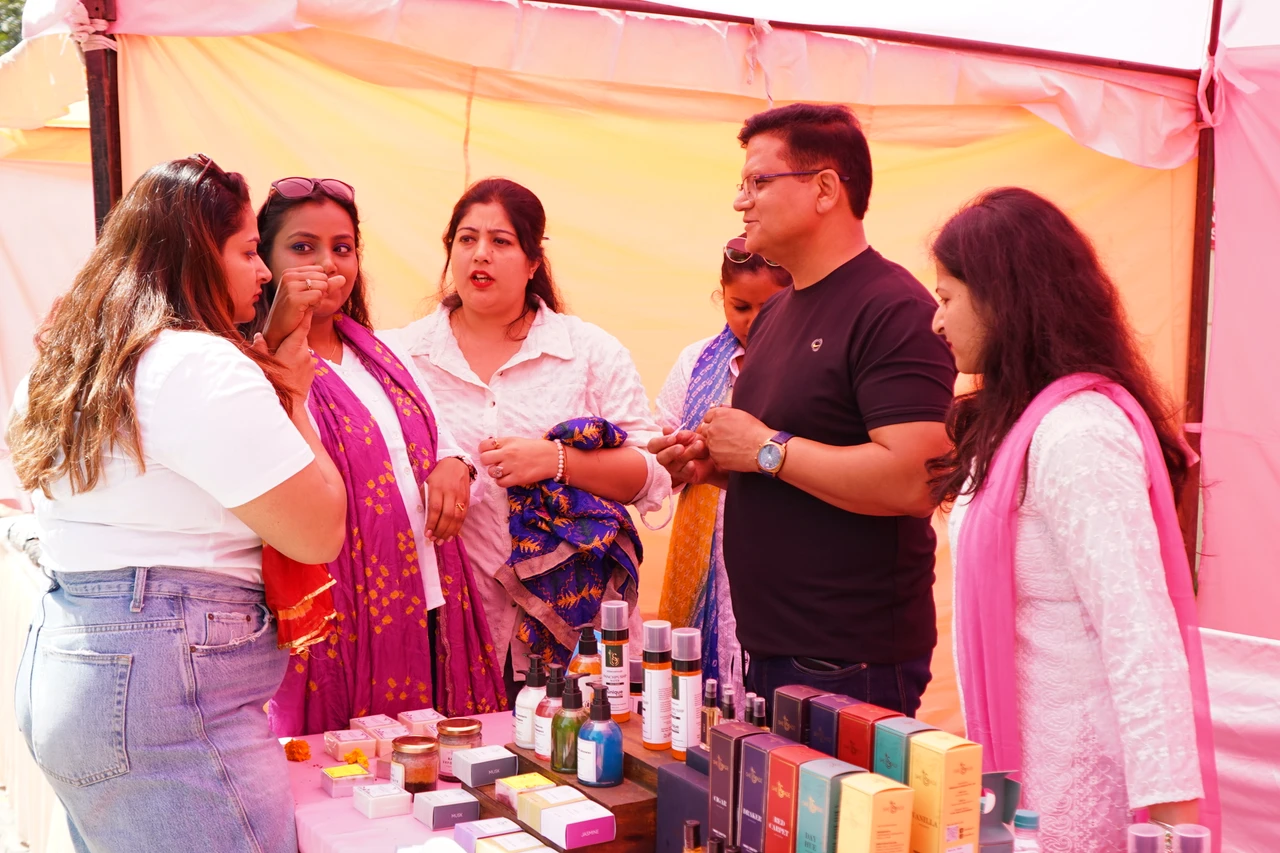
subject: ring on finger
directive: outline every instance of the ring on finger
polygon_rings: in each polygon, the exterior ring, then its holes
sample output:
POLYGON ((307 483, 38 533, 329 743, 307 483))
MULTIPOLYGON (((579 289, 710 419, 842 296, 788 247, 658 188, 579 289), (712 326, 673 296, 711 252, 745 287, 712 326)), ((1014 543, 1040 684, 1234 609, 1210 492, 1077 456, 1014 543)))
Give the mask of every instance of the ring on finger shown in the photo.
POLYGON ((456 510, 461 513, 465 513, 467 509, 466 504, 459 502, 455 504, 456 510))

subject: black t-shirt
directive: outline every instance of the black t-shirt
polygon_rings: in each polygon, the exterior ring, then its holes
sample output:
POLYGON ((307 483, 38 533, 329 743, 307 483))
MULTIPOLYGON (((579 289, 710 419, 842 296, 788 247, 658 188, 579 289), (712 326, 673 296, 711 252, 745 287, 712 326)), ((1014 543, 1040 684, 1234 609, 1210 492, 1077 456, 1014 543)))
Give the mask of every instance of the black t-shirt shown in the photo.
MULTIPOLYGON (((873 663, 899 663, 929 654, 937 640, 933 596, 935 537, 929 519, 866 516, 842 510, 782 481, 755 472, 730 474, 725 510, 724 554, 740 642, 748 652, 763 656, 800 656, 873 663)), ((944 421, 952 399, 956 370, 947 345, 930 330, 936 303, 913 275, 869 248, 814 285, 799 291, 789 287, 770 299, 753 324, 742 370, 733 390, 733 406, 753 414, 771 428, 835 447, 869 443, 869 430, 901 423, 944 421)))

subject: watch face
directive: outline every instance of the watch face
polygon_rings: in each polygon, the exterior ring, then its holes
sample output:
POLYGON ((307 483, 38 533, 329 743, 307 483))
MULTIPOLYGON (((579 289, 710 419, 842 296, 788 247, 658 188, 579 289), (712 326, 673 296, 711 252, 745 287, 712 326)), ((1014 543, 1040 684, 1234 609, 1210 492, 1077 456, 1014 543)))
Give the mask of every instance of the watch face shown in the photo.
POLYGON ((782 459, 782 451, 780 447, 774 444, 766 444, 758 451, 758 463, 761 468, 768 471, 774 471, 780 466, 782 459))

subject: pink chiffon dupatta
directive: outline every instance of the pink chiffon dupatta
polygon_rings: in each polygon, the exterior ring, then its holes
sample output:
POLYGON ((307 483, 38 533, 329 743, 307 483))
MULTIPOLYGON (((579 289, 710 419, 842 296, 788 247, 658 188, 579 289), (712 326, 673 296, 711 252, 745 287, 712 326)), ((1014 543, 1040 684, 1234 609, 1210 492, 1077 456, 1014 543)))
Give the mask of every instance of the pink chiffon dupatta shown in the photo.
POLYGON ((1200 822, 1212 830, 1215 851, 1220 850, 1221 818, 1205 668, 1190 571, 1162 451, 1153 426, 1139 403, 1119 384, 1096 374, 1075 374, 1055 381, 1032 401, 996 451, 985 482, 967 508, 956 547, 957 666, 969 739, 982 744, 985 772, 1022 767, 1015 667, 1015 623, 1016 600, 1014 574, 1017 517, 1025 461, 1034 433, 1046 414, 1073 394, 1091 390, 1105 395, 1123 410, 1141 437, 1149 480, 1148 491, 1159 538, 1169 594, 1173 604, 1188 661, 1198 750, 1204 791, 1200 822))

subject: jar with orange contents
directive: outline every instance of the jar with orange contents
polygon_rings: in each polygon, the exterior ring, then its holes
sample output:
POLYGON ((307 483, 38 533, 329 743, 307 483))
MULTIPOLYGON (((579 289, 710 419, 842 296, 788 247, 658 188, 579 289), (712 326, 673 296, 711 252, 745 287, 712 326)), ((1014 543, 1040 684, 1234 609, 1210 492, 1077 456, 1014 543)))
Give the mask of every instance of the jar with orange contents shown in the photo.
POLYGON ((426 736, 401 736, 392 741, 393 750, 390 768, 390 781, 412 794, 435 790, 440 776, 441 750, 437 739, 426 736))

